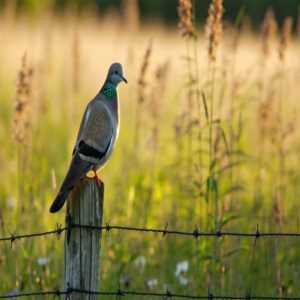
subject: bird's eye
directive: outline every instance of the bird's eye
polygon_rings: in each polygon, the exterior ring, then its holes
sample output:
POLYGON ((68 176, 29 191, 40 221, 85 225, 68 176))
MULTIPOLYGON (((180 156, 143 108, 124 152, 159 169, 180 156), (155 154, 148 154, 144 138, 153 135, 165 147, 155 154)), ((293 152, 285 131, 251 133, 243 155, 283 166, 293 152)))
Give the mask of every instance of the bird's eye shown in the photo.
POLYGON ((116 69, 115 74, 118 74, 118 71, 116 69))

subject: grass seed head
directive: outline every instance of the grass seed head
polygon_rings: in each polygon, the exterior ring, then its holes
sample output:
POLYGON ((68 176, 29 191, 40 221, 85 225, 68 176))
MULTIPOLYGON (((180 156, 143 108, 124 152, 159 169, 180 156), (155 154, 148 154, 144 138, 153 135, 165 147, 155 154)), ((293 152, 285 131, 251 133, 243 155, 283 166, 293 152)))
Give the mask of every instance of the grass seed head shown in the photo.
POLYGON ((269 8, 266 13, 265 16, 262 28, 262 37, 263 43, 262 48, 264 56, 266 57, 270 54, 271 44, 275 37, 277 30, 277 24, 275 16, 273 9, 269 8))
POLYGON ((283 26, 282 29, 280 42, 279 53, 279 57, 281 61, 284 61, 285 59, 286 54, 286 50, 289 44, 291 36, 293 21, 291 17, 286 17, 284 20, 283 26))
POLYGON ((223 5, 223 1, 221 0, 212 0, 210 4, 208 12, 208 16, 206 24, 206 30, 208 38, 208 52, 209 58, 212 62, 216 60, 216 51, 222 35, 222 18, 224 11, 223 5))
POLYGON ((168 60, 158 65, 156 68, 154 72, 154 84, 152 90, 151 103, 149 103, 149 109, 152 116, 153 122, 155 125, 155 128, 158 124, 157 120, 159 119, 160 105, 160 100, 163 99, 165 91, 166 81, 169 69, 169 62, 168 60))
POLYGON ((194 31, 192 17, 192 5, 191 0, 179 0, 179 3, 177 9, 179 20, 178 25, 179 31, 182 37, 190 37, 194 36, 194 31))
POLYGON ((30 99, 31 95, 32 81, 33 69, 27 65, 27 57, 25 53, 22 58, 22 63, 21 68, 18 74, 18 78, 16 86, 16 91, 14 103, 14 113, 12 121, 12 135, 14 140, 21 144, 26 144, 26 142, 31 122, 31 103, 30 99))
POLYGON ((138 82, 139 89, 138 90, 138 101, 139 103, 143 103, 145 100, 145 90, 147 86, 147 82, 146 79, 149 67, 149 65, 152 49, 152 43, 150 42, 148 46, 144 55, 143 62, 140 71, 138 82))

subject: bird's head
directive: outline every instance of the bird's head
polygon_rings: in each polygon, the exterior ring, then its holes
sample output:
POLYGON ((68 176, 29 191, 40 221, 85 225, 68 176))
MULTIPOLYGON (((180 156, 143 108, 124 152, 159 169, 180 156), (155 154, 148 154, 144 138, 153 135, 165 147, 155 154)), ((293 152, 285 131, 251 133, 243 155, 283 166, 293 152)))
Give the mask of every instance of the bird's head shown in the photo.
POLYGON ((107 79, 108 81, 116 86, 122 81, 124 81, 126 84, 127 82, 127 81, 123 75, 122 65, 119 63, 113 63, 110 67, 108 73, 107 79))

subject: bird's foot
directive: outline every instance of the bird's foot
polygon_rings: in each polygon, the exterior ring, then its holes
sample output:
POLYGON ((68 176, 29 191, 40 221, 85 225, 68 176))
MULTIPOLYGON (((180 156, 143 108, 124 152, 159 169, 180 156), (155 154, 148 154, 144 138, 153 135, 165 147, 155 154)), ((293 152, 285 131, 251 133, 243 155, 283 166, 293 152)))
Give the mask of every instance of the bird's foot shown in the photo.
POLYGON ((94 175, 93 179, 94 179, 97 185, 100 186, 102 182, 100 178, 99 178, 95 169, 93 169, 94 175))
POLYGON ((93 179, 93 178, 86 176, 88 175, 83 175, 85 176, 81 177, 81 180, 86 181, 84 180, 93 179))

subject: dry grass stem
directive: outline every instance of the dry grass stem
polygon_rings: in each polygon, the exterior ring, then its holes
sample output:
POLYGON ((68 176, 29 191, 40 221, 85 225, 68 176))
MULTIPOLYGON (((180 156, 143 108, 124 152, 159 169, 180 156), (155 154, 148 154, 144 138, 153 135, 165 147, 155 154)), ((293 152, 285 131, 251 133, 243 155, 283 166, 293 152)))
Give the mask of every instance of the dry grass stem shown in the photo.
POLYGON ((289 44, 291 36, 292 28, 293 21, 291 17, 286 17, 283 24, 281 35, 279 51, 279 57, 281 61, 284 61, 285 59, 286 54, 286 50, 289 44))
POLYGON ((169 61, 167 61, 157 66, 154 76, 155 80, 154 85, 152 89, 151 103, 149 103, 149 110, 151 114, 153 124, 152 125, 152 133, 153 149, 157 149, 158 141, 159 131, 160 107, 160 102, 163 98, 164 96, 166 80, 169 69, 169 61))
POLYGON ((31 122, 31 93, 32 81, 33 69, 27 65, 27 57, 25 53, 22 58, 22 63, 21 68, 18 74, 18 78, 16 86, 16 91, 14 103, 14 113, 12 121, 12 135, 14 140, 21 144, 26 144, 29 130, 31 122))
POLYGON ((206 26, 206 30, 208 37, 208 51, 209 57, 211 61, 215 61, 216 59, 216 51, 222 35, 222 18, 224 10, 223 7, 223 1, 221 0, 212 0, 210 6, 209 5, 208 16, 206 26))
POLYGON ((141 130, 140 126, 142 115, 142 106, 146 100, 146 92, 148 81, 147 83, 146 79, 149 69, 149 65, 152 49, 152 43, 150 42, 146 50, 141 67, 138 79, 137 96, 136 116, 135 117, 135 141, 134 145, 137 147, 139 143, 140 130, 141 130))
POLYGON ((192 5, 191 0, 179 0, 179 3, 177 9, 178 14, 179 18, 178 26, 180 33, 182 37, 190 37, 194 36, 194 31, 192 17, 192 5))
POLYGON ((259 108, 259 123, 263 133, 265 134, 267 131, 271 129, 273 120, 274 120, 274 95, 275 93, 273 89, 270 89, 268 92, 266 100, 261 102, 259 108))
POLYGON ((51 171, 51 182, 53 191, 56 191, 57 186, 56 173, 54 168, 52 168, 51 171))
POLYGON ((164 93, 166 80, 169 69, 169 61, 167 61, 163 63, 159 65, 158 65, 155 71, 156 91, 160 97, 163 97, 164 93))
POLYGON ((139 76, 138 81, 138 101, 139 103, 143 103, 145 100, 145 91, 147 86, 147 82, 146 79, 149 68, 149 64, 152 50, 152 43, 150 42, 148 46, 144 55, 143 62, 141 67, 139 76))
POLYGON ((283 215, 280 198, 280 192, 277 190, 276 189, 274 196, 273 210, 273 214, 272 216, 275 223, 275 224, 282 225, 283 221, 283 215))
POLYGON ((262 39, 263 43, 262 48, 264 56, 267 57, 270 53, 272 41, 274 40, 277 30, 277 24, 275 16, 273 9, 269 8, 266 13, 265 16, 262 28, 262 39))

